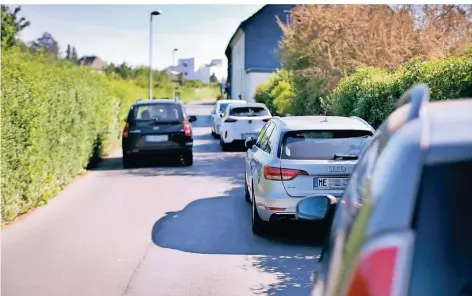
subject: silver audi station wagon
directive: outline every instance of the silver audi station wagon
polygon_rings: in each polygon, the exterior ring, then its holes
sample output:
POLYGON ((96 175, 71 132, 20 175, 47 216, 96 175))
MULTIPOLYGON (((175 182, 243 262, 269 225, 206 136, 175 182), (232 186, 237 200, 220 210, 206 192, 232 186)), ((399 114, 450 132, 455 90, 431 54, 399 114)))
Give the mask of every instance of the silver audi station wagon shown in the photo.
POLYGON ((249 137, 245 143, 247 150, 245 161, 246 200, 252 204, 252 229, 254 234, 261 236, 272 222, 287 220, 296 220, 296 204, 304 197, 319 194, 329 194, 339 199, 342 195, 359 156, 376 130, 362 119, 357 117, 317 116, 294 116, 292 117, 275 117, 266 123, 256 139, 249 137))

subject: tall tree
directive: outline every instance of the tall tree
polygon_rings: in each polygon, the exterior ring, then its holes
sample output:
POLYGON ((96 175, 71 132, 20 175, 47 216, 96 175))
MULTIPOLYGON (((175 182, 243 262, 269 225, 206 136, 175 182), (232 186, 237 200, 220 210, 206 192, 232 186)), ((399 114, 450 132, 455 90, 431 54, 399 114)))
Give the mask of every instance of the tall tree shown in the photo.
POLYGON ((21 6, 17 6, 12 13, 7 5, 1 4, 1 42, 3 47, 9 47, 15 45, 17 36, 19 32, 30 25, 30 21, 28 21, 23 17, 19 17, 18 15, 21 10, 21 6))
POLYGON ((66 56, 65 58, 69 60, 71 59, 71 47, 69 43, 67 46, 66 52, 66 56))
POLYGON ((72 47, 71 54, 71 55, 70 59, 74 61, 75 62, 79 61, 78 60, 78 55, 77 51, 75 47, 72 47))
POLYGON ((42 36, 36 40, 31 43, 31 47, 34 51, 38 52, 42 49, 48 54, 52 56, 58 57, 59 55, 59 45, 58 43, 49 32, 44 32, 42 36))

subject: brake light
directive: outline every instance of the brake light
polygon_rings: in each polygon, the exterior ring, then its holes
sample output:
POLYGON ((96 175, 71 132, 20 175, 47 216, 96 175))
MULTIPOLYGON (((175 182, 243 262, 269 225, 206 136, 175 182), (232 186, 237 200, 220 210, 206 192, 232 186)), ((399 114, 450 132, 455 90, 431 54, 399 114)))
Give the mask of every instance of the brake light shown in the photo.
POLYGON ((392 289, 395 273, 395 271, 399 249, 393 245, 385 248, 376 249, 362 256, 360 260, 355 267, 347 289, 345 295, 348 296, 362 295, 369 296, 377 295, 388 296, 392 295, 392 289))
POLYGON ((238 120, 234 118, 228 118, 224 121, 229 123, 233 122, 236 122, 238 120))
POLYGON ((265 166, 264 169, 264 178, 268 180, 279 181, 286 181, 294 179, 296 176, 301 175, 308 175, 307 171, 293 169, 281 168, 280 168, 265 166))
POLYGON ((191 128, 189 122, 185 120, 183 123, 184 131, 185 136, 191 136, 192 134, 191 128))
POLYGON ((265 122, 267 122, 272 118, 269 117, 267 118, 261 119, 265 122))
POLYGON ((127 138, 128 136, 129 127, 129 123, 127 122, 126 122, 123 132, 123 138, 127 138))

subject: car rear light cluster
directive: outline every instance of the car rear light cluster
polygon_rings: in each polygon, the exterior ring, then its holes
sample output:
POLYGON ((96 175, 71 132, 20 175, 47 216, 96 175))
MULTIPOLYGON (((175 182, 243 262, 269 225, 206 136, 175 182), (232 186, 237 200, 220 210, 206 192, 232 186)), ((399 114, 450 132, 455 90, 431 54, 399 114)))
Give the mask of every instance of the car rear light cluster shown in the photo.
POLYGON ((130 123, 126 122, 123 132, 123 138, 128 138, 129 126, 129 124, 130 123))
POLYGON ((377 248, 368 252, 362 256, 356 265, 351 276, 345 295, 348 296, 355 296, 359 295, 372 296, 376 295, 389 296, 393 295, 393 285, 395 277, 395 273, 399 251, 398 247, 389 245, 391 246, 377 248))
POLYGON ((184 132, 185 136, 190 136, 192 135, 191 126, 190 128, 190 124, 186 119, 183 123, 184 132))
POLYGON ((228 118, 224 121, 230 123, 232 122, 236 122, 238 120, 234 118, 229 117, 231 118, 228 118))
POLYGON ((264 122, 268 122, 271 118, 272 117, 269 117, 262 119, 264 122))
POLYGON ((306 171, 294 169, 281 168, 266 166, 264 168, 264 178, 268 180, 279 181, 286 181, 291 180, 300 175, 309 175, 306 171))

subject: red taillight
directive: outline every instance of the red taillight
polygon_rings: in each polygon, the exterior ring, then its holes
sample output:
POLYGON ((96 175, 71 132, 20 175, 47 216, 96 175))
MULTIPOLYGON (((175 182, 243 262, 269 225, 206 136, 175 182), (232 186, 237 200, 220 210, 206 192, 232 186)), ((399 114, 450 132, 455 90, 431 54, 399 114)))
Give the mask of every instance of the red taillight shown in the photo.
POLYGON ((184 131, 185 136, 191 136, 192 134, 190 125, 188 121, 184 121, 183 123, 184 131))
POLYGON ((264 122, 268 122, 271 118, 272 117, 270 117, 262 119, 264 122))
POLYGON ((264 178, 268 180, 281 181, 286 181, 294 179, 296 176, 301 175, 308 175, 307 171, 292 169, 280 168, 265 166, 264 169, 264 178))
POLYGON ((238 120, 234 118, 228 118, 224 121, 226 122, 230 122, 228 123, 235 122, 238 120))
POLYGON ((392 289, 395 273, 396 264, 398 255, 398 247, 390 246, 385 248, 376 249, 362 256, 361 260, 356 265, 345 294, 347 296, 355 296, 359 295, 372 296, 377 295, 388 296, 392 295, 392 289))
POLYGON ((125 125, 123 132, 123 138, 127 138, 128 136, 129 124, 128 121, 125 125))

